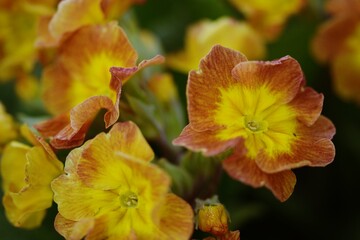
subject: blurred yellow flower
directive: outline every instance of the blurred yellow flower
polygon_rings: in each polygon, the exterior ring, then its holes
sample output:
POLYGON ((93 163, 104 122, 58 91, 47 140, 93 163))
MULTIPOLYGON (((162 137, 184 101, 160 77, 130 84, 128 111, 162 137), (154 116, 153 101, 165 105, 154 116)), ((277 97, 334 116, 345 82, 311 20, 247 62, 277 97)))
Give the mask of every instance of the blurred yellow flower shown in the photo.
POLYGON ((198 223, 198 227, 201 231, 210 233, 217 236, 220 235, 220 236, 225 234, 229 231, 228 226, 229 217, 228 216, 224 206, 220 203, 217 204, 204 204, 198 211, 197 215, 198 223))
POLYGON ((237 9, 242 12, 252 25, 268 39, 271 40, 275 39, 281 32, 285 23, 290 16, 296 13, 301 9, 305 2, 305 0, 230 0, 237 9))
POLYGON ((265 57, 266 49, 265 44, 261 36, 249 25, 245 22, 240 22, 228 17, 223 17, 215 21, 207 20, 201 21, 189 27, 186 34, 185 43, 185 49, 179 52, 168 55, 166 59, 169 66, 181 72, 186 73, 193 69, 197 69, 200 61, 210 50, 214 44, 219 44, 243 52, 250 59, 261 59, 265 57))
POLYGON ((0 82, 12 80, 16 80, 16 88, 18 96, 25 100, 29 100, 35 96, 38 90, 38 85, 30 76, 34 66, 38 59, 38 51, 34 46, 37 35, 37 30, 41 17, 51 15, 55 6, 57 0, 37 0, 21 0, 19 1, 10 1, 0 4, 0 82), (23 85, 32 86, 23 92, 23 85))
POLYGON ((167 73, 157 73, 149 79, 148 84, 149 89, 153 92, 156 97, 157 98, 162 102, 169 102, 175 99, 177 99, 178 95, 176 85, 171 74, 167 73))
POLYGON ((10 142, 5 148, 0 162, 1 166, 2 186, 4 193, 3 200, 6 216, 14 226, 24 228, 32 228, 40 226, 47 209, 52 205, 53 193, 50 188, 50 184, 53 179, 61 174, 63 167, 62 163, 58 160, 46 142, 40 139, 36 140, 35 136, 27 135, 31 134, 29 130, 25 130, 25 135, 35 146, 31 147, 16 141, 10 142))
POLYGON ((6 112, 5 108, 1 102, 0 103, 0 149, 1 150, 3 145, 16 138, 17 136, 17 129, 13 119, 11 115, 10 115, 6 112))
POLYGON ((326 6, 328 12, 332 14, 332 18, 323 24, 319 29, 313 41, 312 48, 315 57, 321 62, 326 62, 330 63, 333 81, 334 90, 343 100, 354 101, 360 104, 360 34, 360 1, 354 0, 330 0, 326 6))
POLYGON ((116 123, 108 134, 102 133, 98 135, 93 139, 86 142, 82 147, 75 149, 68 155, 65 165, 65 173, 52 182, 52 188, 55 194, 54 199, 58 206, 59 213, 55 222, 55 229, 67 239, 81 239, 86 236, 87 240, 96 239, 187 239, 191 236, 193 226, 193 213, 191 207, 184 201, 173 194, 169 193, 170 179, 168 175, 159 168, 149 162, 154 157, 154 153, 135 124, 131 122, 116 123))

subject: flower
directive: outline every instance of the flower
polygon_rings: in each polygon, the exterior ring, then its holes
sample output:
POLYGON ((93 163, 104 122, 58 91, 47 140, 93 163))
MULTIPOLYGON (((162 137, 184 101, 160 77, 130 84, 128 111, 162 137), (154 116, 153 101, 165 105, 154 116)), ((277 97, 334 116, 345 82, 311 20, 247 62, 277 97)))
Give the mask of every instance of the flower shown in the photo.
POLYGON ((2 146, 9 142, 17 137, 17 131, 16 126, 12 117, 12 116, 7 113, 1 101, 0 103, 0 133, 1 131, 0 138, 0 151, 2 147, 2 146))
POLYGON ((286 200, 292 192, 295 184, 295 176, 290 169, 305 166, 324 166, 333 161, 335 150, 331 139, 335 132, 335 128, 330 120, 320 115, 323 102, 323 95, 306 86, 302 71, 297 61, 288 56, 272 61, 248 61, 245 56, 238 52, 216 45, 211 51, 201 62, 199 71, 190 71, 187 89, 189 123, 173 144, 182 145, 194 151, 200 151, 209 156, 218 154, 230 148, 235 147, 234 154, 223 162, 224 169, 234 178, 256 187, 265 185, 282 201, 286 200))
POLYGON ((137 54, 130 44, 123 30, 114 21, 104 25, 92 25, 81 28, 64 41, 59 48, 59 52, 53 64, 46 67, 43 74, 42 81, 44 87, 43 94, 44 103, 48 110, 57 117, 36 125, 36 129, 45 137, 52 137, 51 144, 56 148, 68 148, 80 145, 84 140, 87 130, 96 114, 103 108, 107 110, 104 116, 105 125, 108 127, 115 123, 119 116, 119 109, 118 105, 120 99, 121 87, 130 77, 143 68, 149 65, 159 63, 163 61, 162 56, 157 56, 152 59, 143 61, 136 67, 137 54))
POLYGON ((229 218, 227 213, 224 207, 221 203, 217 203, 215 204, 203 204, 199 208, 197 214, 198 223, 198 227, 201 231, 210 233, 217 236, 225 235, 229 230, 228 228, 228 224, 229 218))
POLYGON ((34 228, 40 226, 47 210, 52 204, 53 193, 50 187, 51 181, 62 173, 63 165, 57 158, 45 141, 38 139, 25 127, 23 127, 23 135, 35 146, 31 147, 16 141, 10 142, 5 148, 0 162, 1 166, 2 186, 4 193, 3 200, 6 216, 14 226, 24 228, 34 228))
POLYGON ((266 0, 229 0, 237 9, 245 14, 245 16, 256 29, 263 33, 263 34, 267 39, 272 40, 276 38, 280 33, 288 17, 298 12, 302 8, 305 3, 305 0, 274 0, 270 1, 266 0))
POLYGON ((186 34, 185 45, 185 49, 179 52, 171 54, 167 57, 167 62, 170 67, 187 74, 191 70, 197 68, 199 60, 208 53, 213 45, 218 44, 243 52, 251 59, 259 59, 264 58, 266 50, 264 41, 260 35, 250 26, 245 22, 240 22, 228 17, 223 17, 215 21, 203 20, 189 27, 186 34))
POLYGON ((159 168, 149 162, 154 157, 154 153, 135 124, 131 122, 116 123, 108 134, 101 133, 93 139, 88 141, 82 146, 71 151, 66 160, 65 167, 65 173, 52 182, 52 188, 55 194, 54 199, 58 206, 59 213, 55 222, 55 229, 67 239, 82 239, 85 235, 87 239, 187 239, 191 236, 193 225, 192 221, 193 215, 191 207, 176 195, 169 193, 170 181, 168 175, 159 168))
POLYGON ((328 62, 330 63, 334 89, 339 96, 345 100, 354 101, 360 104, 360 70, 359 72, 360 63, 359 59, 360 55, 360 49, 359 45, 360 35, 360 5, 359 1, 353 0, 345 0, 343 1, 334 0, 328 1, 327 8, 328 12, 332 14, 332 18, 325 23, 319 28, 312 45, 312 49, 315 56, 320 62, 328 62))
POLYGON ((147 85, 151 91, 156 97, 160 102, 164 102, 167 103, 173 101, 178 98, 178 95, 176 85, 171 74, 167 73, 156 73, 148 80, 148 84, 147 85))

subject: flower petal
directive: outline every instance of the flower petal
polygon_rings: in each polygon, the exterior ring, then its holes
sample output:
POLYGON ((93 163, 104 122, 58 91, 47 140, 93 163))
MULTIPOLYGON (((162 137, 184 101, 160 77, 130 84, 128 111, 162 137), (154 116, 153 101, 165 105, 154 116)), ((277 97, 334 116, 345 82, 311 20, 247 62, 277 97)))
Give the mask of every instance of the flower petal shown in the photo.
POLYGON ((294 107, 297 115, 297 119, 303 123, 307 126, 309 126, 313 125, 320 115, 322 110, 324 97, 322 93, 321 95, 311 88, 307 87, 303 89, 296 95, 296 97, 288 104, 293 107, 294 107))
POLYGON ((90 218, 88 219, 83 219, 79 221, 72 221, 65 218, 60 214, 57 214, 54 224, 56 231, 66 239, 73 239, 71 240, 83 239, 94 227, 95 223, 95 219, 90 218))
POLYGON ((254 61, 242 62, 235 66, 235 67, 232 71, 233 76, 243 88, 250 89, 258 89, 263 88, 267 89, 276 96, 278 104, 283 104, 292 100, 298 92, 300 88, 304 83, 304 78, 303 73, 299 64, 297 61, 289 56, 285 56, 277 60, 271 61, 254 61))
POLYGON ((179 239, 177 240, 185 239, 183 240, 189 239, 193 231, 193 227, 194 223, 193 222, 194 214, 192 209, 190 205, 186 202, 180 198, 175 195, 171 193, 167 195, 166 201, 161 209, 161 217, 159 229, 166 235, 168 239, 179 239))
POLYGON ((237 144, 238 138, 227 140, 221 140, 216 137, 216 131, 203 131, 199 132, 193 129, 191 123, 184 128, 179 137, 174 140, 173 143, 175 145, 185 146, 187 148, 193 151, 201 151, 207 156, 212 156, 220 153, 232 147, 237 144))
POLYGON ((274 173, 304 166, 325 166, 333 161, 335 154, 335 148, 331 140, 331 139, 335 133, 335 128, 331 121, 321 115, 320 117, 312 126, 308 127, 300 123, 299 123, 295 134, 296 136, 291 148, 291 152, 287 153, 284 153, 271 157, 262 152, 257 156, 255 160, 260 169, 268 173, 274 173))
POLYGON ((223 162, 223 167, 231 177, 251 186, 256 188, 264 186, 271 190, 274 195, 281 201, 285 201, 289 198, 293 191, 296 181, 295 175, 292 171, 288 170, 275 173, 267 173, 263 171, 259 168, 254 160, 246 157, 246 150, 242 143, 235 148, 234 153, 223 162))
POLYGON ((240 62, 247 61, 246 57, 240 53, 218 45, 215 45, 204 59, 201 60, 198 71, 191 71, 189 74, 187 89, 188 109, 189 119, 192 126, 196 131, 212 130, 220 127, 214 122, 214 113, 217 103, 220 99, 220 93, 219 89, 228 87, 228 86, 237 82, 231 75, 231 71, 234 67, 234 66, 240 62))

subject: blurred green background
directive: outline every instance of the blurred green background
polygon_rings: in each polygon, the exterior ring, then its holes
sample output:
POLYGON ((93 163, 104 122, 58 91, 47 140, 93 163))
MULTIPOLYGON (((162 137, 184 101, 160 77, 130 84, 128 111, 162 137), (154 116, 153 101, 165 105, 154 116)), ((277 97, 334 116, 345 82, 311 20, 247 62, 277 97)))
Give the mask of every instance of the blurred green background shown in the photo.
MULTIPOLYGON (((329 68, 316 63, 311 53, 309 45, 317 28, 326 18, 321 9, 323 1, 310 1, 308 5, 297 15, 290 18, 284 30, 277 41, 268 45, 268 52, 267 59, 271 60, 287 55, 291 56, 298 60, 302 67, 309 86, 325 95, 323 114, 332 120, 337 128, 337 132, 333 140, 336 147, 336 157, 333 163, 324 168, 303 168, 295 170, 297 181, 294 193, 285 203, 280 203, 267 189, 254 189, 243 184, 232 180, 224 174, 218 192, 220 201, 226 206, 231 216, 231 230, 240 229, 242 240, 272 239, 276 240, 333 239, 360 239, 360 202, 359 191, 360 173, 360 106, 344 102, 333 93, 329 68)), ((214 19, 225 15, 240 19, 244 17, 230 5, 227 0, 148 0, 144 5, 136 6, 133 10, 140 27, 151 31, 157 35, 163 45, 165 52, 171 52, 182 48, 185 31, 188 25, 205 18, 214 19)), ((5 219, 3 207, 0 206, 0 240, 7 240, 50 240, 61 239, 55 232, 53 228, 53 220, 56 213, 55 206, 50 210, 42 227, 36 230, 29 231, 16 229, 10 226, 5 219)), ((0 85, 0 95, 9 112, 14 114, 19 111, 30 112, 35 110, 23 103, 19 103, 15 97, 14 86, 10 83, 0 85)), ((185 108, 185 88, 187 79, 186 75, 172 71, 179 87, 179 92, 185 108)))

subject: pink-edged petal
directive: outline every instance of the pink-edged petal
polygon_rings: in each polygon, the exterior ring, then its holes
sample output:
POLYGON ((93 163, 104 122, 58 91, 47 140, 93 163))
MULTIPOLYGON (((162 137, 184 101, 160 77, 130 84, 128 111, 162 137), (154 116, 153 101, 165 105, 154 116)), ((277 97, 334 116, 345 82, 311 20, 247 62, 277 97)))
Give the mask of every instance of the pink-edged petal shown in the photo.
POLYGON ((212 130, 220 127, 214 122, 214 113, 221 96, 219 89, 225 88, 236 82, 231 75, 231 71, 236 64, 247 60, 245 56, 240 53, 216 44, 208 54, 200 61, 199 71, 191 71, 189 74, 187 89, 188 106, 189 120, 195 130, 199 131, 212 130))
POLYGON ((203 131, 199 132, 193 129, 191 123, 184 128, 179 137, 174 140, 172 144, 183 146, 193 151, 199 151, 203 152, 207 156, 211 156, 216 155, 236 145, 239 140, 238 138, 227 140, 221 140, 218 138, 216 136, 217 131, 203 131))
POLYGON ((296 176, 291 170, 287 170, 275 173, 267 173, 261 170, 253 159, 249 159, 246 155, 246 150, 243 144, 239 144, 232 155, 226 159, 223 163, 223 167, 231 177, 244 183, 256 188, 264 186, 271 190, 275 197, 281 201, 285 201, 289 198, 293 191, 294 187, 296 183, 296 176))
POLYGON ((323 105, 323 101, 324 97, 323 94, 317 93, 314 89, 307 87, 303 89, 298 93, 298 95, 288 104, 294 108, 297 114, 297 119, 303 123, 307 126, 310 126, 315 123, 315 122, 319 117, 321 113, 323 105))
POLYGON ((309 127, 299 123, 296 133, 296 138, 292 144, 291 148, 291 152, 273 156, 269 156, 262 152, 255 159, 257 165, 264 171, 270 173, 274 173, 304 166, 325 166, 329 164, 334 160, 335 154, 335 147, 331 140, 335 132, 335 127, 330 120, 323 116, 320 116, 318 120, 313 125, 309 127))
POLYGON ((289 56, 285 56, 277 60, 271 61, 254 61, 242 62, 235 66, 232 72, 233 77, 237 80, 239 85, 246 89, 254 89, 254 90, 263 88, 268 89, 270 93, 274 95, 277 99, 277 104, 283 104, 292 100, 300 90, 300 88, 304 83, 304 78, 303 73, 299 64, 297 61, 289 56))

